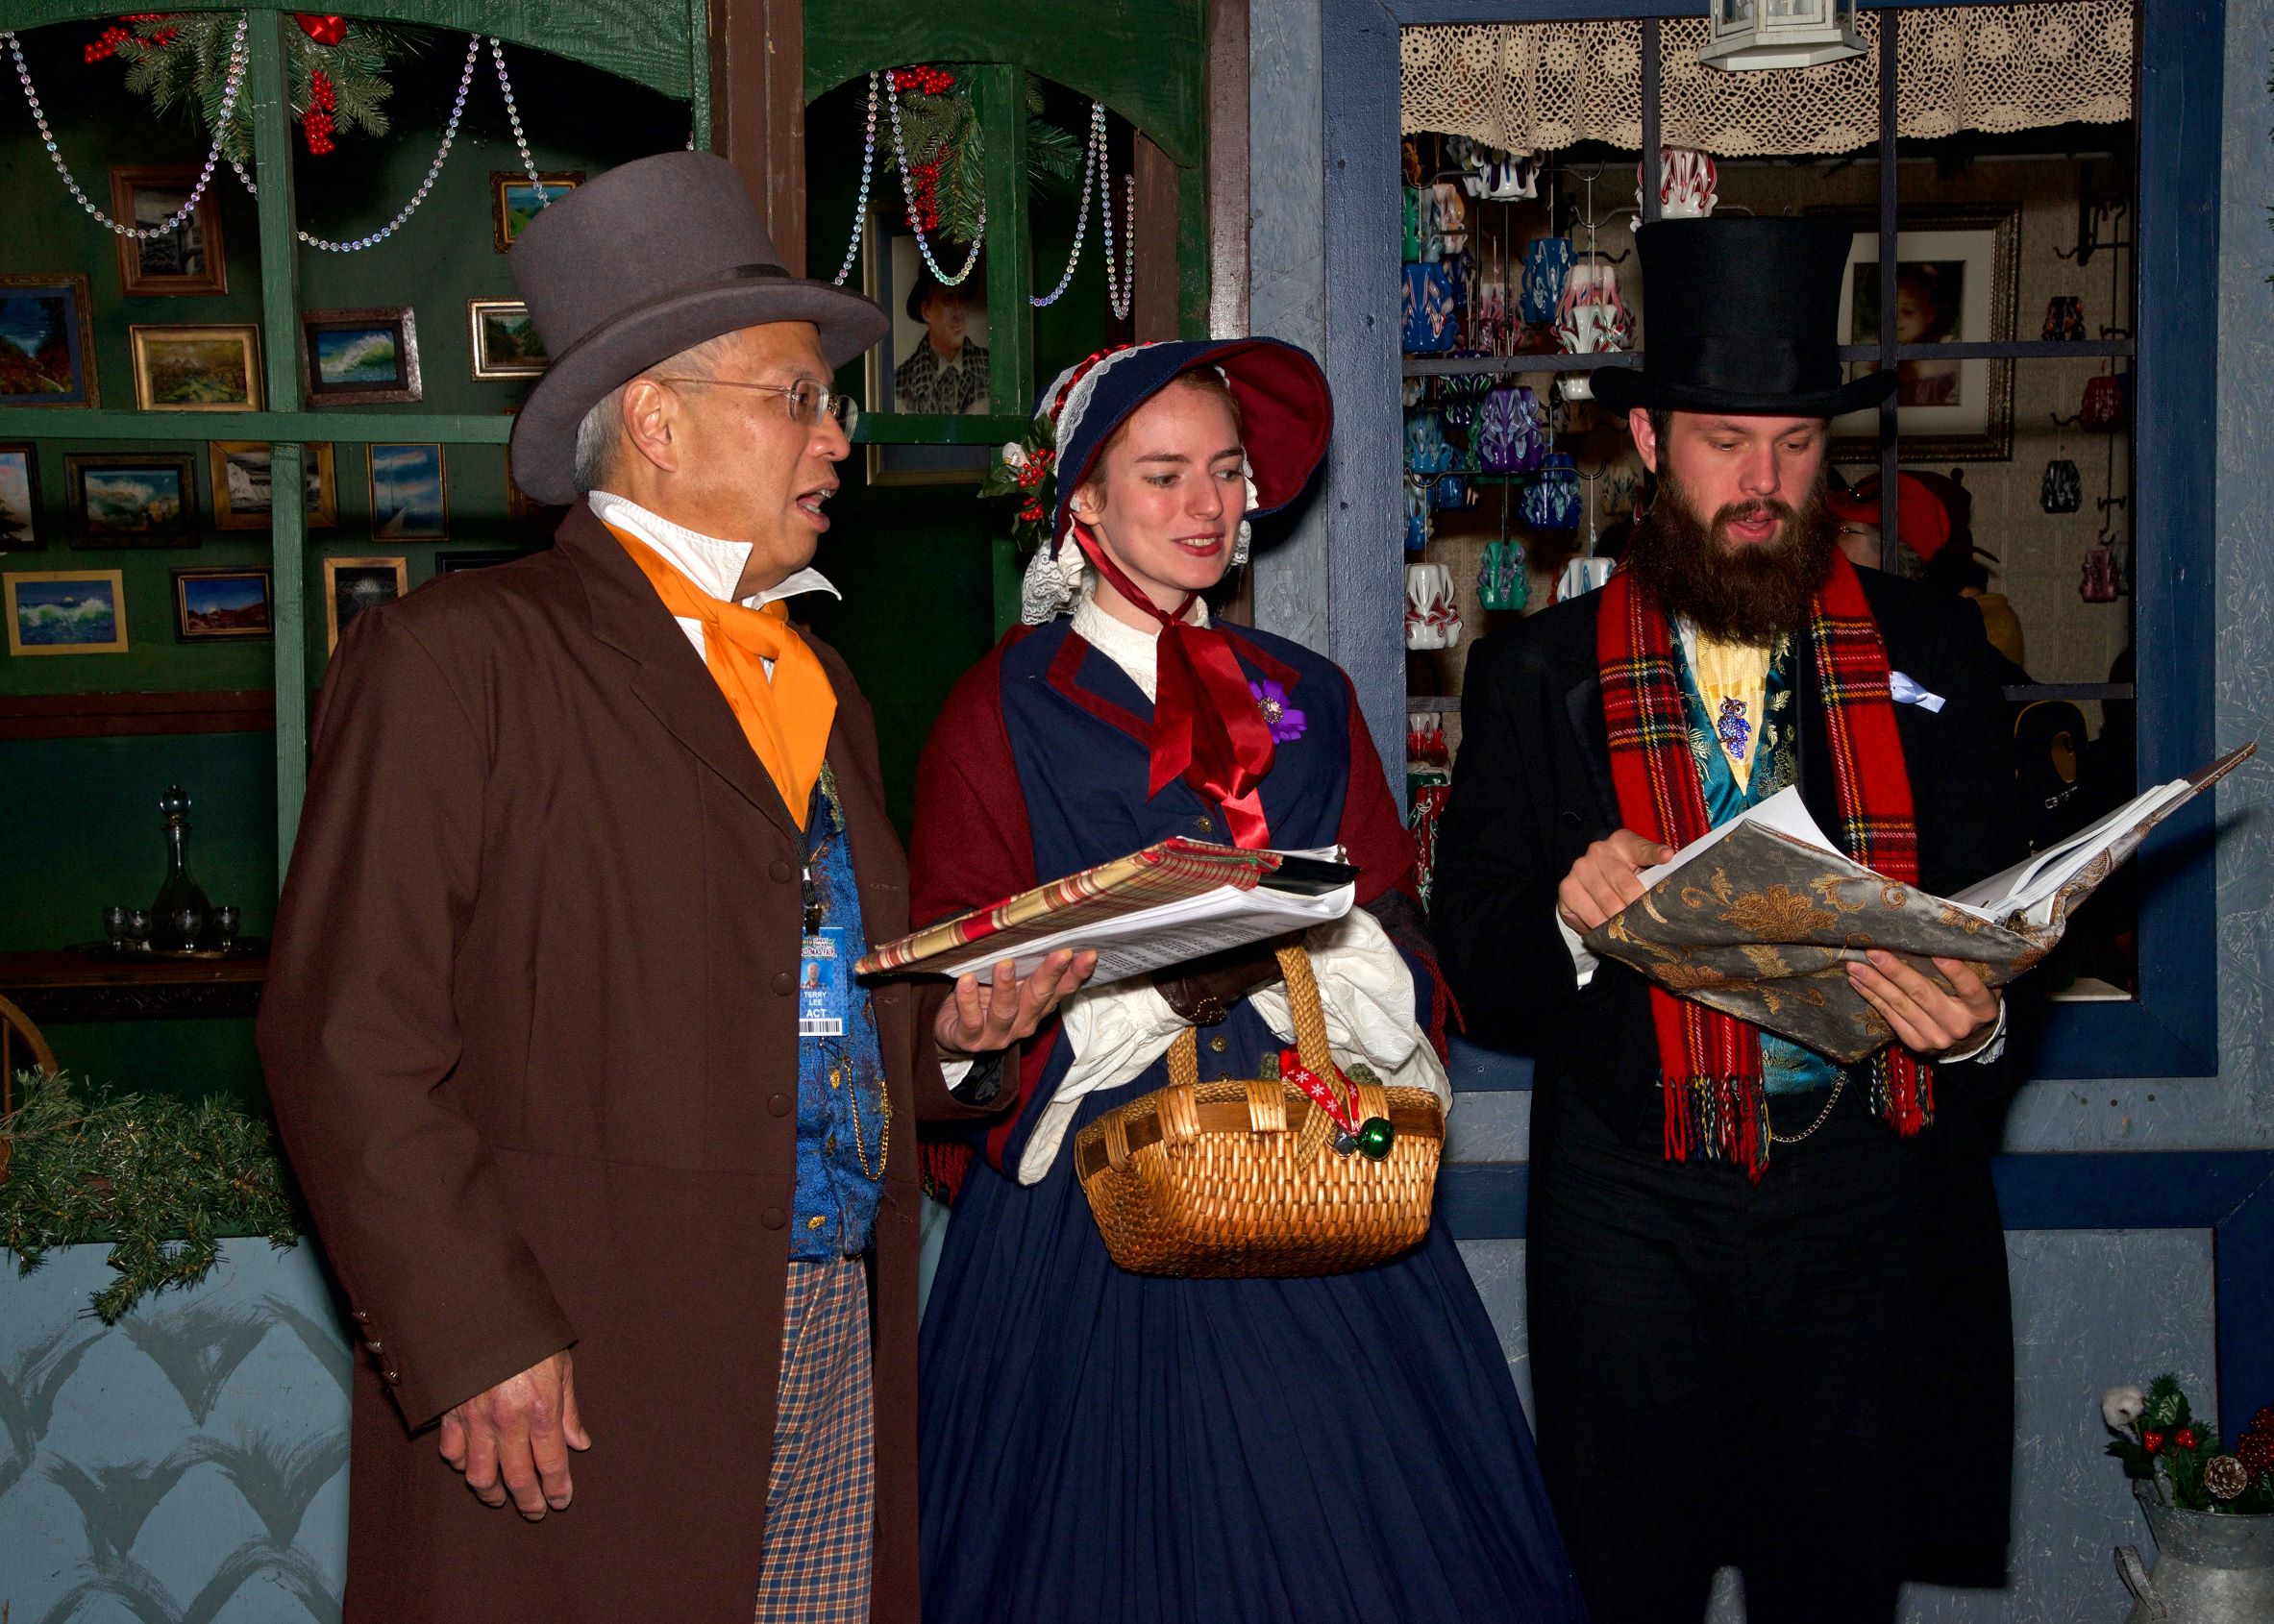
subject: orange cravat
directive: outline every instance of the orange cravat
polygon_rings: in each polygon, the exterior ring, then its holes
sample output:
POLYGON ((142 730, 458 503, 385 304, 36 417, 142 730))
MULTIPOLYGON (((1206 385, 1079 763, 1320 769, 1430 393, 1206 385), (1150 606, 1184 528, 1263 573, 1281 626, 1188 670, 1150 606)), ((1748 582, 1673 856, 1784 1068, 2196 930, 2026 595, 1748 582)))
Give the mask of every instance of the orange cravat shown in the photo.
POLYGON ((702 623, 706 666, 800 829, 805 828, 812 793, 820 775, 837 704, 823 664, 786 620, 786 605, 779 600, 755 611, 708 596, 649 546, 628 532, 608 526, 673 616, 702 623), (771 680, 764 662, 772 661, 771 680))

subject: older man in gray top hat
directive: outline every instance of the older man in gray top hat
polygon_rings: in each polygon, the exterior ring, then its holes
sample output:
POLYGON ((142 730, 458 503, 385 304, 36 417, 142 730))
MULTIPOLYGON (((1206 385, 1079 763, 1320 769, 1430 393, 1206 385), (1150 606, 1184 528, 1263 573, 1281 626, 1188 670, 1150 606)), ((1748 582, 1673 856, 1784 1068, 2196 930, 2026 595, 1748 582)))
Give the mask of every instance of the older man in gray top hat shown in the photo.
POLYGON ((849 442, 832 371, 885 334, 885 316, 858 296, 786 274, 732 167, 709 154, 675 154, 620 166, 554 205, 525 231, 510 262, 553 361, 515 423, 513 476, 538 501, 575 504, 547 554, 438 582, 355 624, 324 686, 307 809, 282 908, 260 1036, 280 1122, 368 1357, 355 1384, 348 1619, 916 1619, 914 1376, 917 1196, 912 1118, 976 1114, 947 1091, 939 1062, 1000 1051, 1030 1033, 1089 968, 1058 955, 1022 984, 1008 971, 938 992, 852 984, 851 960, 907 928, 904 859, 884 813, 871 714, 835 652, 787 624, 783 600, 830 586, 809 567, 849 442))

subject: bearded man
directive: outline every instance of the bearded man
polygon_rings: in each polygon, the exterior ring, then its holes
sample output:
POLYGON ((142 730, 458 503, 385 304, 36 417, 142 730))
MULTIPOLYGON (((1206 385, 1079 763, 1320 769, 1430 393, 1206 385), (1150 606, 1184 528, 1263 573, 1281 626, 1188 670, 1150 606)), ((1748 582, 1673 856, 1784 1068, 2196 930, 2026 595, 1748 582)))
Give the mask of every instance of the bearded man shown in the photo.
POLYGON ((2006 1539, 2013 1355, 2002 1242, 1987 1161, 2004 1091, 2002 998, 1956 960, 1911 964, 1875 950, 1849 974, 1896 1033, 1893 1046, 1852 1068, 1673 996, 1583 947, 1582 934, 1644 893, 1639 872, 1792 783, 1848 853, 1883 874, 1946 894, 2022 854, 1994 656, 1965 607, 1845 559, 1824 502, 1828 420, 1885 398, 1891 372, 1842 383, 1833 334, 1848 234, 1818 220, 1741 218, 1657 222, 1638 232, 1649 323, 1644 370, 1597 372, 1596 396, 1626 420, 1660 490, 1609 585, 1487 638, 1468 662, 1462 750, 1441 832, 1434 925, 1445 970, 1474 1032, 1498 1033, 1537 1058, 1527 1256, 1531 1361, 1542 1467, 1596 1624, 1668 1624, 1701 1617, 1717 1567, 1739 1565, 1751 1622, 1891 1619, 1903 1578, 1999 1584, 2006 1539))

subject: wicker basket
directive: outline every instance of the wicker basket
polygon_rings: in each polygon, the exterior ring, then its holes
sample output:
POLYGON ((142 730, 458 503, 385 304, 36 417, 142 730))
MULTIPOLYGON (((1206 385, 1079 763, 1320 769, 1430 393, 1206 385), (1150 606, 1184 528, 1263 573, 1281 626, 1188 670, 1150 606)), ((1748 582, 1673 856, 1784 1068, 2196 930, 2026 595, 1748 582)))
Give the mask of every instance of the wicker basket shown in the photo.
POLYGON ((1380 1264, 1418 1243, 1427 1232, 1444 1131, 1441 1102, 1430 1090, 1347 1081, 1332 1067, 1316 982, 1306 953, 1292 947, 1278 953, 1304 1067, 1356 1095, 1358 1120, 1386 1117, 1395 1133, 1388 1154, 1380 1160, 1333 1148, 1336 1122, 1295 1083, 1265 1079, 1199 1081, 1196 1033, 1180 1033, 1169 1054, 1171 1085, 1121 1107, 1082 1130, 1075 1145, 1077 1174, 1113 1261, 1133 1272, 1188 1277, 1305 1276, 1344 1272, 1380 1264))

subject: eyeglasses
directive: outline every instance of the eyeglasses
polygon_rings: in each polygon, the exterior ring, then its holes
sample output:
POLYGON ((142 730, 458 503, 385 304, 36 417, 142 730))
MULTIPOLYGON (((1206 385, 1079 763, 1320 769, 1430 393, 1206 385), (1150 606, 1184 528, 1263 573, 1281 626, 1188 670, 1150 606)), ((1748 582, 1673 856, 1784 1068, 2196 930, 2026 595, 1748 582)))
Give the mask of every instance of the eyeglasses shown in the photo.
POLYGON ((817 427, 826 414, 850 435, 859 418, 859 407, 849 394, 833 391, 806 380, 793 385, 779 385, 714 378, 656 377, 653 381, 697 385, 711 385, 745 388, 787 396, 792 420, 803 427, 817 427))

